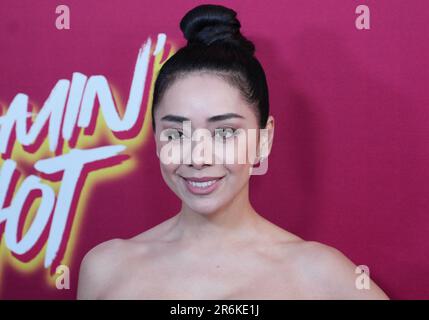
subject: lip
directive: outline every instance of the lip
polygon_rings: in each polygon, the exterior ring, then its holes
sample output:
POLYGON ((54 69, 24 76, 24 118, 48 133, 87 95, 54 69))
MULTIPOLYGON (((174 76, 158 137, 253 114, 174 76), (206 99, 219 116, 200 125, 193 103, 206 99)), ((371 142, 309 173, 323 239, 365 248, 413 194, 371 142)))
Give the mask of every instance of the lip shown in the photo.
POLYGON ((201 178, 193 177, 181 177, 184 178, 185 180, 199 182, 204 182, 208 181, 217 180, 222 178, 224 177, 211 177, 205 176, 207 177, 199 177, 201 178))
POLYGON ((184 183, 188 191, 192 193, 193 194, 200 195, 204 195, 212 193, 212 192, 218 188, 222 181, 224 177, 225 176, 221 177, 200 177, 202 178, 191 177, 185 178, 187 177, 182 177, 184 183), (216 180, 214 183, 208 186, 204 187, 195 186, 191 184, 191 180, 193 182, 202 182, 213 181, 211 180, 216 180))

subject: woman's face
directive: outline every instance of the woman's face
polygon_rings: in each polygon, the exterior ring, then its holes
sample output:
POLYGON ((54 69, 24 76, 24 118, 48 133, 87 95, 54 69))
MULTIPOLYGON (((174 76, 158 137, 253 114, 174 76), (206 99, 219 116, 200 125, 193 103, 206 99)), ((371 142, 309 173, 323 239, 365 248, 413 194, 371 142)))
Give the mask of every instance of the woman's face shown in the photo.
MULTIPOLYGON (((155 112, 156 139, 157 153, 160 159, 161 173, 166 183, 185 205, 194 211, 203 214, 209 214, 230 203, 247 185, 250 177, 249 172, 260 150, 255 147, 256 153, 252 155, 249 151, 249 143, 257 146, 259 141, 258 120, 252 108, 242 99, 239 90, 229 85, 225 80, 211 73, 194 72, 176 80, 166 91, 155 112), (167 163, 167 154, 171 162, 172 158, 177 158, 173 163, 167 163), (249 129, 253 129, 253 134, 249 134, 249 129), (237 147, 240 141, 245 143, 237 147)), ((272 125, 272 117, 269 118, 270 125, 272 125)))

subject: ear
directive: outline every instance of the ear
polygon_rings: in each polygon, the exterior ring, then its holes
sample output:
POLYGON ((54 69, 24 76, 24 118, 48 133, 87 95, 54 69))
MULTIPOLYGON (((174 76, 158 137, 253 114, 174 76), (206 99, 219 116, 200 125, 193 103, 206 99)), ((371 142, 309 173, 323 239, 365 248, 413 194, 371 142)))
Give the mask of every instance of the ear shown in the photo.
POLYGON ((263 129, 266 131, 261 134, 261 149, 260 159, 262 160, 268 157, 271 151, 273 143, 274 133, 275 124, 274 117, 270 115, 267 120, 266 127, 263 129))

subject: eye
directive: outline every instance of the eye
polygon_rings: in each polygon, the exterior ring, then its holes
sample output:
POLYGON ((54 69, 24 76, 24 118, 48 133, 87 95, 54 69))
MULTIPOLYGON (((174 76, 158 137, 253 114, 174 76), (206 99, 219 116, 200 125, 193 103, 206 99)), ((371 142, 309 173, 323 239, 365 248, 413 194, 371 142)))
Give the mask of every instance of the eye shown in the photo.
POLYGON ((180 131, 176 129, 169 129, 164 132, 164 136, 167 137, 168 141, 178 140, 182 138, 183 137, 183 133, 180 131))
POLYGON ((226 127, 228 128, 219 128, 215 129, 215 138, 222 139, 227 139, 235 135, 236 134, 236 130, 232 128, 226 127))

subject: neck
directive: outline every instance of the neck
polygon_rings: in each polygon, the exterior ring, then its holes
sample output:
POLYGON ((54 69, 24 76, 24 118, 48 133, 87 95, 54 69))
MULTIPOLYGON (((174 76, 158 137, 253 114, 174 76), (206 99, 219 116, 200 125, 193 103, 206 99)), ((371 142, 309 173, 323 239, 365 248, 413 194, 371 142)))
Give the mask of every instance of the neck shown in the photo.
POLYGON ((176 221, 175 228, 180 239, 183 240, 189 240, 195 243, 197 239, 199 244, 204 243, 228 243, 232 241, 237 241, 249 239, 255 230, 257 220, 261 219, 260 215, 253 208, 249 200, 249 184, 246 184, 236 197, 229 203, 215 211, 208 214, 204 214, 194 211, 183 203, 180 211, 176 216, 176 221))

